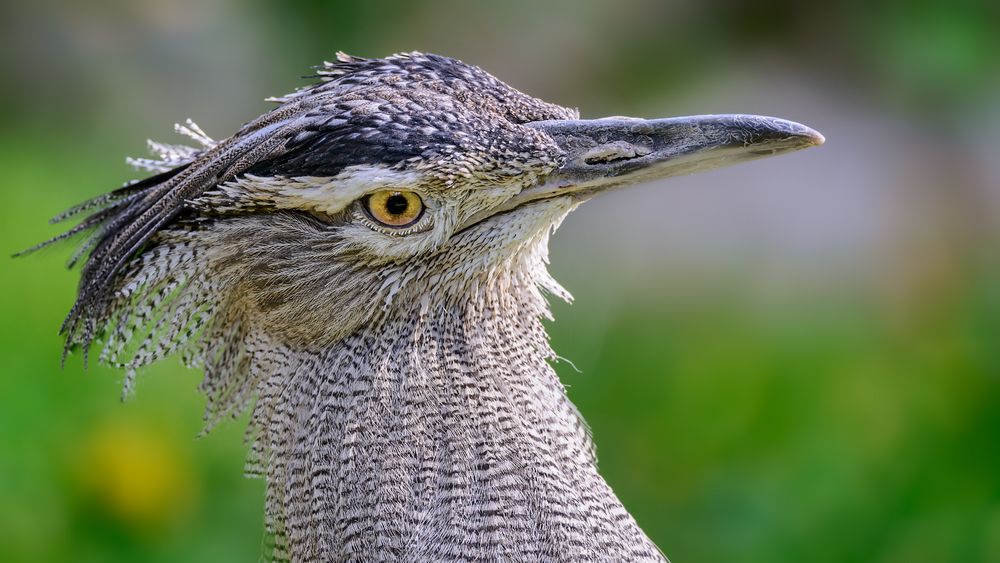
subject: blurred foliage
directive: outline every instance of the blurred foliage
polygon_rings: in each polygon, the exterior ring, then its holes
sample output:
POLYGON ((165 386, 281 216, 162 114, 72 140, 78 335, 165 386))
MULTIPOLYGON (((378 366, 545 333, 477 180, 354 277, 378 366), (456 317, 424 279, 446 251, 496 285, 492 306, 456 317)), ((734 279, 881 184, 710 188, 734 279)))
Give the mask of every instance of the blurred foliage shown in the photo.
MULTIPOLYGON (((1000 561, 1000 283, 994 241, 972 240, 979 248, 962 248, 946 283, 930 284, 911 295, 902 290, 844 292, 822 299, 791 298, 781 306, 761 307, 739 277, 713 285, 642 287, 615 305, 610 319, 595 317, 587 304, 601 299, 600 266, 587 270, 595 279, 573 284, 580 307, 556 305, 553 342, 560 355, 581 361, 582 375, 563 362, 557 368, 595 433, 604 474, 647 532, 675 561, 1000 561), (578 337, 580 327, 597 325, 597 343, 578 337)), ((913 120, 920 128, 970 132, 996 100, 1000 77, 1000 4, 993 2, 717 2, 589 1, 483 3, 292 0, 275 4, 216 2, 198 12, 191 3, 109 1, 91 9, 67 2, 14 2, 3 6, 5 47, 0 54, 8 86, 0 91, 5 125, 0 134, 5 203, 0 208, 0 254, 8 255, 52 234, 43 219, 128 177, 119 156, 135 152, 135 140, 179 116, 144 113, 154 103, 193 108, 226 127, 266 107, 254 100, 291 89, 306 67, 340 49, 368 56, 418 48, 468 58, 505 77, 512 68, 530 67, 519 86, 595 113, 624 112, 640 98, 682 93, 730 62, 765 55, 782 67, 835 86, 844 99, 913 120), (217 96, 234 98, 231 107, 185 95, 185 80, 225 83, 230 74, 245 78, 217 96), (147 60, 203 63, 208 75, 145 64, 147 60), (566 62, 535 63, 543 53, 566 62)), ((262 537, 263 483, 238 476, 245 453, 242 418, 196 440, 203 400, 195 391, 200 376, 169 361, 140 376, 135 399, 118 402, 121 374, 71 357, 60 371, 57 325, 72 301, 75 275, 64 272, 65 247, 0 266, 0 353, 7 371, 0 381, 0 561, 242 561, 258 559, 262 537)))
MULTIPOLYGON (((994 289, 1000 278, 993 276, 939 323, 897 332, 880 322, 860 303, 804 303, 794 311, 763 316, 745 305, 739 288, 731 288, 728 303, 675 303, 643 297, 626 301, 611 324, 595 363, 581 376, 562 369, 571 393, 595 431, 603 471, 634 515, 674 558, 695 561, 995 561, 1000 554, 1000 491, 996 468, 1000 466, 1000 383, 996 337, 1000 328, 1000 305, 994 289)), ((555 347, 569 358, 584 353, 561 323, 586 322, 586 311, 563 310, 553 328, 555 347)))

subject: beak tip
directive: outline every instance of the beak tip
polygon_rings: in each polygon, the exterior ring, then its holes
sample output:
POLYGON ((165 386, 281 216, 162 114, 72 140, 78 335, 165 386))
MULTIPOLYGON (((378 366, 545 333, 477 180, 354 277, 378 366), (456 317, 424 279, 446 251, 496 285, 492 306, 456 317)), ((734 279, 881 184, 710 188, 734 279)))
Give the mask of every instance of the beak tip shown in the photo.
POLYGON ((823 145, 826 141, 825 136, 816 130, 803 124, 778 118, 772 118, 773 127, 776 132, 784 131, 786 138, 790 136, 794 143, 800 148, 806 148, 823 145))
POLYGON ((810 128, 806 128, 807 130, 805 134, 807 141, 809 146, 820 146, 824 144, 826 140, 824 135, 817 131, 810 128))

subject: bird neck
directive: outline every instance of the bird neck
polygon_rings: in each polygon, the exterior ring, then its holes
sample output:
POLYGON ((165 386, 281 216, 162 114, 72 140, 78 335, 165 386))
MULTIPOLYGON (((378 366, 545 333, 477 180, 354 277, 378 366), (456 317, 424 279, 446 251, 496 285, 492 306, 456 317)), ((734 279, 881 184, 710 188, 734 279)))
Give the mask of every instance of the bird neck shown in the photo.
POLYGON ((274 348, 274 342, 263 342, 254 356, 268 350, 268 377, 261 382, 253 420, 257 433, 251 467, 267 474, 269 527, 277 533, 279 547, 297 561, 318 553, 327 558, 372 553, 376 546, 407 559, 445 560, 461 552, 466 560, 490 560, 490 554, 507 552, 512 560, 536 560, 546 554, 585 561, 598 553, 617 554, 628 560, 661 557, 598 474, 589 433, 548 361, 554 357, 539 317, 546 312, 544 302, 534 286, 528 291, 499 291, 451 308, 431 308, 387 317, 352 334, 325 351, 274 348))

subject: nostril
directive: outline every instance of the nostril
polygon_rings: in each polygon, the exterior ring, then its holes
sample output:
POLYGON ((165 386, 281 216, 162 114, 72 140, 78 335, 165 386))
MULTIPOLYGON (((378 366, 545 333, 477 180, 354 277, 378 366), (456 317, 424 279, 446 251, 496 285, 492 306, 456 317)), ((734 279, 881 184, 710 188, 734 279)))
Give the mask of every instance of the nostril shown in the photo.
POLYGON ((646 147, 636 146, 624 141, 615 141, 617 142, 606 143, 592 148, 582 155, 581 159, 588 165, 606 164, 618 161, 627 160, 649 154, 652 151, 646 147))

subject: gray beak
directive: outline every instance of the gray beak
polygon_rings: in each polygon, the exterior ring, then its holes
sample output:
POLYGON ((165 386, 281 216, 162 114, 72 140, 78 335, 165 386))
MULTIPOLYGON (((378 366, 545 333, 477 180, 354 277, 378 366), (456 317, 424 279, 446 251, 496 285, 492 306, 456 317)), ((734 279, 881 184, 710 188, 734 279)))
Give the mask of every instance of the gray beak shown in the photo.
POLYGON ((661 178, 691 173, 821 145, 826 140, 819 132, 798 123, 773 117, 749 115, 705 115, 649 120, 621 117, 586 120, 556 120, 532 122, 525 125, 547 133, 564 151, 565 163, 536 184, 525 189, 499 207, 472 217, 462 227, 477 222, 489 215, 509 210, 533 201, 568 195, 580 200, 620 187, 661 178))
POLYGON ((672 176, 686 174, 798 150, 823 144, 825 139, 819 132, 798 123, 773 117, 749 115, 707 115, 647 120, 615 117, 591 120, 557 120, 534 122, 526 125, 547 133, 565 152, 566 162, 537 185, 521 193, 518 204, 535 199, 571 194, 583 198, 617 187, 672 176))

